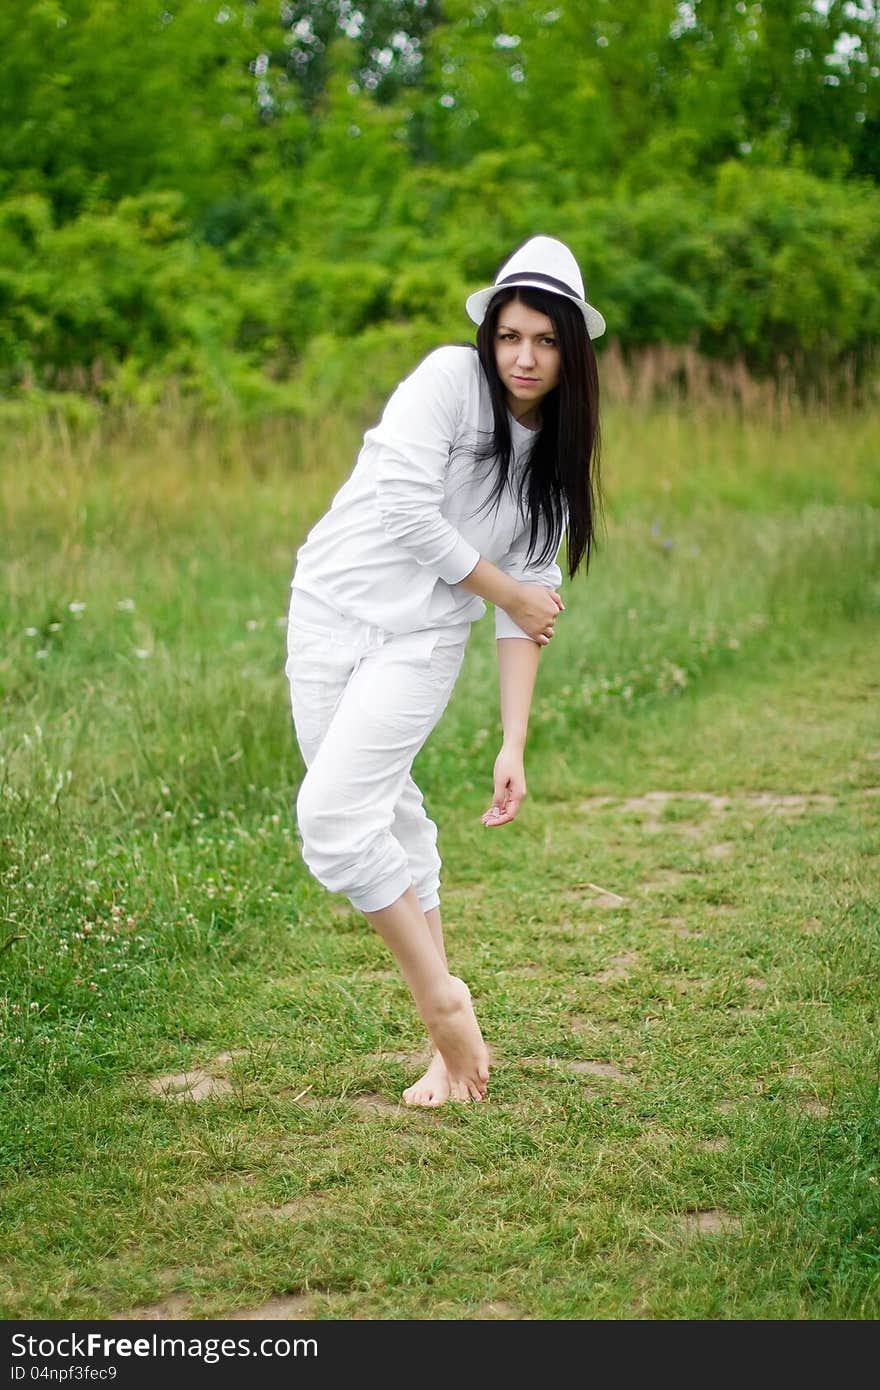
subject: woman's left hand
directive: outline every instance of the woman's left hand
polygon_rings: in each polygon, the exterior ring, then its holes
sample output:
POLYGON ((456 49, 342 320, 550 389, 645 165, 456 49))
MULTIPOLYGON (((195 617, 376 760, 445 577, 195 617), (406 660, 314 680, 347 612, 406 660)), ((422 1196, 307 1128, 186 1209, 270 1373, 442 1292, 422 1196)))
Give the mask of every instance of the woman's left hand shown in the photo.
POLYGON ((483 825, 491 828, 507 824, 515 818, 526 795, 526 785, 522 755, 520 751, 503 746, 495 762, 494 769, 494 794, 492 806, 481 816, 483 825))

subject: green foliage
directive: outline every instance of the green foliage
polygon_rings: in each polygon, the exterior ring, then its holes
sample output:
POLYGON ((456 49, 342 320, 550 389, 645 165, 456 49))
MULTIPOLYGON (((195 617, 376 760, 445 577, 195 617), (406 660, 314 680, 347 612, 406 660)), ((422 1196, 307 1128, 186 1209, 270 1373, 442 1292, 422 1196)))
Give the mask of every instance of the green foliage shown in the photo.
POLYGON ((874 182, 880 101, 880 35, 866 8, 775 5, 582 0, 540 10, 525 0, 431 3, 409 0, 353 7, 337 0, 219 5, 183 0, 163 12, 147 0, 29 0, 0 14, 0 386, 9 397, 83 391, 100 401, 153 400, 181 390, 213 409, 309 409, 351 389, 350 362, 359 360, 374 399, 392 384, 385 371, 411 365, 419 346, 472 335, 461 304, 468 289, 491 280, 504 253, 537 230, 569 239, 584 264, 588 290, 624 349, 676 342, 768 374, 784 366, 806 382, 846 361, 862 372, 873 361, 880 336, 880 199, 874 182), (397 350, 411 326, 411 351, 397 350))

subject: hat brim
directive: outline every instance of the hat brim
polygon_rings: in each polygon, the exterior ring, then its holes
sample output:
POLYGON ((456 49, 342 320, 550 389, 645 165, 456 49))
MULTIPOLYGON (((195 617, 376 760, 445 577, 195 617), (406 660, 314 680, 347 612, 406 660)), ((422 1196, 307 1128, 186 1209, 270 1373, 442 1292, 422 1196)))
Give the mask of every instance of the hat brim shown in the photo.
POLYGON ((492 300, 497 294, 527 286, 539 289, 546 293, 554 293, 556 297, 568 299, 580 309, 584 318, 590 339, 594 339, 604 334, 606 327, 605 319, 596 309, 585 301, 575 296, 548 291, 546 283, 524 279, 511 286, 492 286, 475 292, 468 297, 465 303, 466 312, 474 323, 481 324, 492 300))

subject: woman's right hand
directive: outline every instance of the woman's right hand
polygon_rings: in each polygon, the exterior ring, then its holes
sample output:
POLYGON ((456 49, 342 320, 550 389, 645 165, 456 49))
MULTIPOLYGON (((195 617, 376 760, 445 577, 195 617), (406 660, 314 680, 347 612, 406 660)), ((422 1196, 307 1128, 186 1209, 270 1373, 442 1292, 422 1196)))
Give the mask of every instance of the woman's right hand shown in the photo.
POLYGON ((505 610, 514 623, 540 645, 547 645, 554 634, 556 617, 564 608, 561 598, 555 591, 538 585, 517 581, 513 597, 505 610))

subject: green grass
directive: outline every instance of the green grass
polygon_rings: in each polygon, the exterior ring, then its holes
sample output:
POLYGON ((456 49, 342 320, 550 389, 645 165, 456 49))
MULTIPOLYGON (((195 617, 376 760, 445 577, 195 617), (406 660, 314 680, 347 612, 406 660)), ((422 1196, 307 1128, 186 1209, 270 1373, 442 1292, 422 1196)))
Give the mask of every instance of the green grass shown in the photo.
POLYGON ((299 859, 291 807, 302 770, 289 725, 281 625, 295 546, 347 470, 361 421, 332 422, 305 435, 221 436, 162 423, 141 437, 39 435, 7 441, 3 491, 10 598, 4 622, 2 780, 0 1313, 10 1317, 104 1317, 164 1306, 185 1317, 222 1316, 287 1296, 293 1315, 326 1318, 876 1318, 880 1309, 880 1119, 877 1054, 880 587, 876 416, 791 419, 783 427, 701 411, 607 420, 608 533, 589 579, 567 587, 565 618, 542 661, 527 758, 529 797, 517 825, 496 833, 482 828, 499 728, 490 619, 477 627, 453 702, 416 766, 444 851, 444 909, 453 964, 470 982, 495 1059, 490 1104, 417 1113, 395 1105, 421 1043, 416 1015, 382 945, 358 915, 309 879, 299 859), (201 1067, 216 1092, 197 1102, 156 1095, 149 1079, 201 1067))

